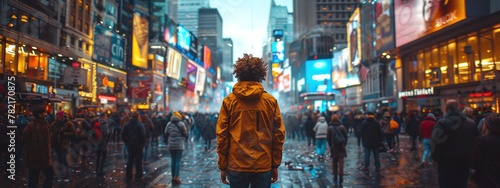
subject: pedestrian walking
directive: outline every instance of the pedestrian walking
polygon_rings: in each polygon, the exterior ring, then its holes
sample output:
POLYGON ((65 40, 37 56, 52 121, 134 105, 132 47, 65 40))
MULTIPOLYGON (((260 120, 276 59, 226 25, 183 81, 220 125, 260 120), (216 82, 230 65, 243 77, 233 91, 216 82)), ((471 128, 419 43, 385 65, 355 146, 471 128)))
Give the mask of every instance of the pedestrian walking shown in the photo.
POLYGON ((445 188, 466 188, 471 164, 471 158, 476 137, 480 134, 473 120, 467 118, 459 109, 459 103, 455 100, 448 100, 446 104, 446 115, 438 121, 433 129, 431 145, 432 143, 435 147, 432 153, 433 160, 437 162, 438 166, 438 178, 439 186, 445 188))
POLYGON ((146 163, 147 159, 148 159, 150 150, 151 142, 151 138, 153 137, 154 131, 154 126, 151 120, 149 119, 148 114, 147 114, 143 111, 141 111, 140 114, 140 122, 144 125, 146 136, 143 153, 143 162, 146 163))
POLYGON ((95 121, 91 123, 92 125, 92 129, 90 134, 95 140, 95 147, 94 147, 96 154, 96 175, 101 177, 104 173, 103 169, 104 169, 107 153, 107 144, 108 144, 105 139, 104 134, 101 129, 101 122, 103 121, 95 121))
POLYGON ((422 154, 421 164, 420 165, 421 167, 425 167, 425 163, 427 162, 431 163, 431 139, 432 131, 435 125, 435 117, 433 113, 429 113, 426 118, 424 118, 422 122, 420 124, 419 130, 420 136, 422 139, 422 143, 424 146, 424 150, 422 154))
POLYGON ((126 169, 126 181, 129 182, 132 180, 132 171, 134 164, 136 168, 135 179, 136 181, 140 181, 143 177, 143 166, 142 159, 144 146, 146 139, 146 132, 143 124, 139 120, 139 112, 133 112, 129 121, 129 122, 124 125, 122 132, 122 138, 126 145, 127 143, 128 157, 126 169))
POLYGON ((364 167, 361 169, 368 172, 370 164, 370 156, 373 152, 375 167, 375 172, 379 172, 381 166, 380 162, 379 153, 379 146, 383 141, 383 137, 382 132, 380 128, 380 123, 376 120, 373 112, 368 112, 365 120, 362 125, 361 133, 362 135, 363 147, 365 148, 364 155, 365 153, 364 167))
POLYGON ((306 118, 304 122, 304 131, 306 135, 307 142, 308 142, 307 146, 309 147, 314 146, 316 141, 315 136, 315 132, 313 131, 314 125, 315 127, 315 122, 313 116, 313 112, 310 112, 306 114, 306 118))
POLYGON ((45 177, 43 185, 44 188, 48 188, 52 187, 53 181, 54 171, 52 165, 51 139, 50 130, 50 125, 45 118, 47 114, 45 108, 40 106, 34 108, 32 112, 34 117, 34 120, 28 124, 24 131, 22 140, 25 145, 26 149, 26 169, 27 167, 29 172, 28 179, 28 188, 35 188, 38 186, 39 174, 41 170, 45 177))
POLYGON ((318 160, 320 160, 324 159, 325 152, 326 148, 328 124, 325 120, 325 118, 324 116, 320 116, 318 119, 318 121, 313 129, 314 133, 315 131, 316 145, 316 153, 318 157, 318 160))
POLYGON ((165 136, 167 140, 167 147, 170 153, 171 158, 171 162, 172 184, 177 185, 181 184, 181 178, 180 180, 179 175, 181 164, 181 160, 183 151, 185 148, 186 138, 188 137, 188 133, 185 123, 181 120, 182 116, 180 112, 173 112, 171 119, 171 121, 167 124, 165 132, 165 136))
POLYGON ((212 149, 211 144, 212 140, 216 138, 216 129, 215 124, 212 120, 211 122, 209 115, 204 115, 205 119, 202 121, 197 123, 200 124, 203 122, 205 123, 203 124, 205 125, 201 126, 201 132, 202 136, 205 141, 205 151, 208 151, 212 149))
POLYGON ((472 178, 476 184, 480 187, 500 187, 500 144, 500 114, 496 113, 492 113, 484 118, 483 117, 485 124, 484 129, 486 129, 486 134, 477 138, 476 141, 473 155, 472 166, 475 171, 472 178))
POLYGON ((416 112, 411 112, 413 113, 410 113, 408 118, 406 122, 406 127, 405 132, 410 136, 410 140, 412 144, 411 151, 417 150, 417 143, 419 132, 418 133, 420 123, 420 119, 418 117, 416 112))
POLYGON ((395 129, 391 127, 392 114, 388 111, 387 111, 383 113, 383 118, 384 119, 380 120, 380 125, 382 130, 387 144, 389 148, 388 152, 394 152, 394 145, 393 140, 394 142, 395 129))
POLYGON ((361 111, 358 111, 354 118, 353 122, 354 130, 355 138, 356 136, 358 148, 361 146, 361 139, 362 141, 361 130, 362 124, 363 122, 366 118, 361 111))
POLYGON ((76 134, 74 124, 68 120, 64 111, 60 111, 56 113, 56 120, 52 123, 51 128, 51 138, 52 146, 56 154, 58 162, 58 176, 65 179, 69 179, 71 170, 68 164, 67 157, 68 152, 71 147, 71 143, 76 134))
POLYGON ((327 138, 330 149, 332 160, 333 171, 334 177, 334 184, 343 184, 344 164, 344 159, 347 155, 346 147, 348 136, 346 129, 341 123, 338 115, 335 114, 331 116, 329 125, 327 131, 327 138))
POLYGON ((221 180, 224 184, 228 184, 232 187, 255 187, 270 188, 271 184, 278 180, 278 167, 281 165, 283 146, 285 139, 285 129, 280 109, 277 101, 272 95, 265 92, 261 82, 265 79, 267 71, 267 64, 260 58, 254 57, 245 53, 243 58, 239 58, 234 66, 234 74, 239 81, 234 85, 232 93, 225 97, 222 103, 216 128, 217 138, 218 167, 220 171, 221 180))

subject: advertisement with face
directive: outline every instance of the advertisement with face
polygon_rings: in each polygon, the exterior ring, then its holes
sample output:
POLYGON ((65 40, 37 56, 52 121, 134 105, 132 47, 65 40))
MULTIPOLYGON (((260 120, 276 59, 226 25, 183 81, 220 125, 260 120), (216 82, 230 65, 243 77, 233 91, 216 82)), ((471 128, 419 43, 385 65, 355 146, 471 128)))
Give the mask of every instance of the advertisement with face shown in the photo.
POLYGON ((394 0, 395 12, 396 47, 399 47, 412 41, 458 22, 466 18, 465 5, 465 0, 394 0))
POLYGON ((195 88, 197 78, 198 70, 197 72, 198 67, 196 66, 194 62, 188 61, 186 66, 186 70, 187 82, 186 81, 187 89, 194 92, 195 88))
POLYGON ((181 25, 179 24, 177 32, 178 38, 178 42, 179 46, 188 52, 189 52, 191 45, 191 35, 189 31, 181 25))
POLYGON ((379 55, 393 48, 394 48, 394 39, 391 16, 392 16, 392 0, 382 0, 376 2, 375 7, 375 19, 376 25, 375 29, 376 41, 376 45, 375 47, 378 55, 379 55))
POLYGON ((169 77, 174 79, 179 80, 181 69, 181 63, 182 55, 178 52, 177 51, 172 49, 173 48, 169 48, 168 53, 168 58, 166 64, 166 75, 169 77))
POLYGON ((283 62, 285 59, 285 43, 282 41, 272 42, 272 62, 283 62))
POLYGON ((351 69, 355 66, 359 65, 361 61, 361 33, 359 9, 356 9, 353 13, 347 25, 347 33, 348 47, 350 50, 349 69, 351 69))
POLYGON ((331 81, 332 59, 318 59, 316 60, 310 60, 306 61, 306 74, 305 79, 306 77, 306 84, 305 82, 306 88, 306 92, 327 92, 332 91, 331 86, 331 81))
POLYGON ((360 84, 360 80, 358 74, 358 68, 349 70, 348 65, 349 67, 349 50, 350 49, 346 48, 342 50, 334 53, 333 55, 332 62, 331 76, 332 84, 332 89, 336 89, 343 88, 350 86, 358 85, 360 84))
POLYGON ((166 22, 163 38, 164 36, 164 41, 170 44, 175 46, 177 43, 177 25, 172 19, 167 16, 169 15, 165 15, 166 22))
POLYGON ((133 25, 132 48, 132 65, 142 68, 148 69, 148 55, 149 43, 148 24, 149 26, 148 20, 135 13, 134 12, 133 19, 133 25))

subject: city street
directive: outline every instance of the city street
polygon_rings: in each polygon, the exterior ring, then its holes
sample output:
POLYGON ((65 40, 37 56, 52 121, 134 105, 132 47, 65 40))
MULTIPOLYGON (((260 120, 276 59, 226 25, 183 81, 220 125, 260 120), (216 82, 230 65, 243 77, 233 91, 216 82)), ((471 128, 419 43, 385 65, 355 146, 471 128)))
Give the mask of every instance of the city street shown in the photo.
MULTIPOLYGON (((435 167, 418 168, 419 161, 418 152, 409 152, 410 147, 407 135, 400 135, 401 144, 396 153, 381 153, 382 167, 380 173, 375 173, 373 164, 368 172, 360 171, 359 167, 363 164, 363 154, 362 149, 358 148, 354 137, 349 137, 348 150, 348 156, 345 161, 345 171, 343 187, 437 187, 437 175, 435 167)), ((170 162, 167 151, 164 146, 159 146, 158 151, 154 151, 155 157, 147 162, 144 169, 145 175, 143 181, 137 182, 125 183, 125 162, 121 155, 121 144, 110 144, 108 158, 106 164, 104 177, 97 177, 94 173, 94 162, 85 169, 74 168, 72 177, 67 180, 55 178, 54 187, 135 187, 171 187, 170 162)), ((331 160, 319 161, 314 155, 314 149, 306 146, 308 142, 288 140, 285 144, 282 165, 279 169, 279 180, 272 187, 334 187, 331 160), (290 169, 284 164, 290 162, 296 168, 290 169)), ((226 187, 220 180, 219 172, 217 168, 217 155, 215 150, 204 152, 201 145, 195 145, 186 150, 182 159, 183 163, 180 174, 182 182, 181 187, 226 187)), ((4 187, 27 187, 27 170, 24 170, 15 182, 2 180, 0 184, 4 187)), ((43 181, 44 175, 40 175, 40 186, 43 181)))

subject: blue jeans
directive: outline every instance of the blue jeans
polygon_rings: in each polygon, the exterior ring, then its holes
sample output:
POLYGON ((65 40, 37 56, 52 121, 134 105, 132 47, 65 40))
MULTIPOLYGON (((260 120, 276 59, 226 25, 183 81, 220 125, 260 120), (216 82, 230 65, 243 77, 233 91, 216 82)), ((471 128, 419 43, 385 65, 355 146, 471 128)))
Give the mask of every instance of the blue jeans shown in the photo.
POLYGON ((34 188, 38 187, 39 174, 41 170, 42 171, 45 177, 45 179, 42 187, 45 188, 51 188, 53 184, 54 171, 52 166, 49 167, 43 168, 29 169, 28 184, 28 188, 34 188))
POLYGON ((321 156, 324 156, 326 147, 326 138, 316 138, 316 153, 321 156))
POLYGON ((431 140, 430 138, 426 138, 422 140, 424 147, 424 151, 422 155, 422 161, 420 162, 425 162, 427 160, 431 161, 431 146, 430 144, 431 140))
POLYGON ((182 150, 170 150, 171 160, 171 169, 172 177, 178 177, 181 165, 182 150))
POLYGON ((377 147, 373 148, 369 148, 365 147, 365 152, 364 150, 365 156, 365 168, 368 168, 370 165, 370 154, 373 152, 374 157, 375 165, 376 168, 380 168, 381 164, 380 163, 379 155, 379 151, 377 147))
POLYGON ((244 172, 240 172, 228 171, 229 177, 230 187, 233 188, 248 188, 250 184, 252 188, 267 188, 271 187, 271 172, 256 173, 244 172))

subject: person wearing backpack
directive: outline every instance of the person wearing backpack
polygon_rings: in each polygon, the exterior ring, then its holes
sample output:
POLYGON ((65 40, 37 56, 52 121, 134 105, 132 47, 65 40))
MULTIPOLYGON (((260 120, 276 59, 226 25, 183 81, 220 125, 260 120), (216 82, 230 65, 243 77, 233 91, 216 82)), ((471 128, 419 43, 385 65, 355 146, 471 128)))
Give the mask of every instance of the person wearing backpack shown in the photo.
POLYGON ((325 150, 326 149, 327 135, 328 124, 325 120, 325 118, 324 116, 320 116, 316 124, 313 129, 313 130, 316 134, 316 152, 318 156, 318 160, 320 160, 324 158, 325 150))
POLYGON ((176 185, 180 185, 181 181, 179 177, 179 173, 181 165, 181 159, 183 150, 185 150, 186 137, 188 137, 188 132, 186 127, 184 123, 181 119, 182 117, 181 113, 177 112, 173 112, 171 119, 171 121, 167 124, 166 129, 164 133, 168 141, 168 149, 170 153, 171 157, 172 184, 176 185))
POLYGON ((105 160, 106 162, 107 148, 107 142, 106 142, 104 133, 103 133, 101 125, 102 121, 94 121, 92 124, 92 129, 90 132, 91 136, 95 139, 96 143, 95 152, 96 150, 96 175, 99 176, 103 175, 103 171, 105 160))
POLYGON ((347 132, 344 126, 340 124, 340 119, 338 115, 334 113, 331 118, 327 131, 327 141, 330 148, 331 156, 333 160, 333 164, 334 184, 343 184, 344 164, 344 159, 347 155, 346 149, 346 145, 348 137, 347 132))
POLYGON ((394 149, 393 139, 394 141, 395 130, 400 126, 395 127, 394 123, 398 123, 393 120, 392 120, 392 116, 391 112, 387 111, 383 113, 383 119, 381 120, 380 121, 381 128, 389 148, 388 152, 392 152, 396 151, 394 149), (393 125, 391 126, 391 121, 394 121, 392 123, 393 125))

